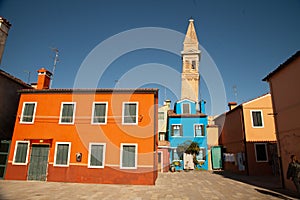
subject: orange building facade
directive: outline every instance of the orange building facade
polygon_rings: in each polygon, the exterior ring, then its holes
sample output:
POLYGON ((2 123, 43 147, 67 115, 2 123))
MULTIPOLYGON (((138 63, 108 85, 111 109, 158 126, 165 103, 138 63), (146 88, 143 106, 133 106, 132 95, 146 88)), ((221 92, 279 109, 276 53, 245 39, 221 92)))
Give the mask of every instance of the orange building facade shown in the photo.
POLYGON ((272 96, 272 101, 274 109, 274 115, 276 131, 277 141, 278 139, 279 154, 281 163, 281 174, 282 186, 287 189, 296 191, 295 185, 291 179, 287 179, 287 172, 290 159, 291 155, 296 155, 299 160, 300 156, 300 123, 299 119, 300 107, 300 94, 299 89, 300 81, 299 77, 300 71, 300 51, 297 52, 280 65, 273 71, 264 78, 263 81, 267 81, 269 85, 272 96))
MULTIPOLYGON (((157 177, 157 115, 158 89, 47 89, 49 82, 38 83, 37 89, 22 90, 11 146, 5 179, 10 180, 40 180, 45 181, 124 184, 139 184, 154 185, 157 177)), ((39 71, 39 80, 47 78, 51 74, 39 71)))
POLYGON ((224 153, 223 156, 223 162, 224 170, 227 170, 236 173, 254 176, 269 175, 279 175, 279 167, 277 149, 277 145, 273 113, 272 103, 270 94, 266 94, 259 97, 239 105, 229 103, 230 110, 214 120, 217 125, 224 125, 220 133, 219 143, 223 146, 224 153))

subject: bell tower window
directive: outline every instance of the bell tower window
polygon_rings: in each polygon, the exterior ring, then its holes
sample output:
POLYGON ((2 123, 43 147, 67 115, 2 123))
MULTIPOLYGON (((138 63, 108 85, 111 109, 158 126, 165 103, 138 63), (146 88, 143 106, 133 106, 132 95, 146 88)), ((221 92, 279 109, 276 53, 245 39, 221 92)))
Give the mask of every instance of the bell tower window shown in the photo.
POLYGON ((193 60, 192 63, 192 69, 196 69, 196 61, 193 60))

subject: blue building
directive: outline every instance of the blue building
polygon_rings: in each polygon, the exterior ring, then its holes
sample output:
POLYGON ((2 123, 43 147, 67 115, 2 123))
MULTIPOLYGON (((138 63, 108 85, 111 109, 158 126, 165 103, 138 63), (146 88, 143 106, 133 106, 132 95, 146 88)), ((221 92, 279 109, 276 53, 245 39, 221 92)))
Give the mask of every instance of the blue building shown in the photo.
POLYGON ((166 138, 169 142, 169 158, 170 164, 176 166, 176 170, 191 169, 201 169, 208 170, 207 147, 207 131, 208 119, 205 110, 205 102, 201 100, 198 105, 199 97, 199 88, 200 80, 199 67, 201 56, 201 51, 199 48, 199 44, 194 24, 194 20, 190 19, 183 45, 183 51, 181 51, 182 59, 181 88, 181 99, 174 103, 174 110, 168 110, 167 119, 167 136, 166 138), (197 143, 199 151, 197 155, 193 155, 189 152, 184 151, 192 142, 197 143))
POLYGON ((176 148, 180 145, 191 142, 196 142, 200 148, 199 154, 196 157, 198 163, 195 167, 195 169, 201 169, 208 170, 207 151, 207 132, 206 128, 208 123, 207 116, 205 113, 205 101, 200 101, 199 106, 200 110, 197 110, 197 102, 189 99, 183 99, 176 102, 175 101, 174 110, 168 110, 168 139, 170 143, 170 163, 176 166, 176 170, 190 169, 194 169, 194 165, 193 160, 189 159, 193 156, 180 155, 176 148))

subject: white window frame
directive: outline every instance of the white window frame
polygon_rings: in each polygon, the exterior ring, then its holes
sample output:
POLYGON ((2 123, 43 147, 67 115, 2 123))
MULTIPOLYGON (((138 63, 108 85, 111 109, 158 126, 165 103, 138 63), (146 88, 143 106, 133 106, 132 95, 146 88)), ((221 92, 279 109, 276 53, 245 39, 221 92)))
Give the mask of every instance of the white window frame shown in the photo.
POLYGON ((59 124, 74 124, 75 120, 76 105, 76 102, 61 102, 61 108, 60 113, 59 124), (72 119, 73 119, 72 122, 63 122, 61 121, 62 119, 63 105, 66 104, 73 104, 74 106, 73 114, 72 119))
POLYGON ((182 102, 181 107, 182 112, 181 113, 184 114, 191 114, 191 104, 189 103, 183 103, 182 102), (183 110, 184 112, 183 106, 184 104, 188 104, 189 108, 189 112, 188 113, 184 113, 183 110))
POLYGON ((171 133, 171 137, 183 137, 183 126, 182 124, 171 124, 171 133), (173 132, 173 126, 177 126, 178 125, 182 128, 180 128, 182 133, 182 135, 177 136, 173 135, 172 136, 173 132))
MULTIPOLYGON (((205 155, 203 155, 206 159, 202 160, 204 159, 200 160, 197 159, 197 161, 206 161, 207 158, 207 154, 205 153, 207 153, 207 149, 204 147, 200 147, 200 149, 204 149, 204 151, 205 155)), ((199 150, 199 152, 200 152, 200 151, 199 150)))
POLYGON ((138 123, 139 107, 139 102, 123 102, 122 109, 122 125, 137 125, 138 123), (135 121, 137 122, 133 123, 126 123, 124 122, 125 106, 127 104, 136 104, 136 119, 135 121))
POLYGON ((92 111, 92 115, 91 124, 100 125, 102 124, 103 125, 107 124, 107 120, 108 108, 108 102, 93 102, 92 111), (95 106, 95 104, 105 104, 105 121, 104 123, 98 122, 94 122, 95 106))
POLYGON ((263 111, 261 110, 250 110, 251 121, 252 127, 253 128, 264 128, 264 116, 263 118, 264 114, 263 116, 263 111), (263 126, 254 126, 253 118, 252 113, 254 112, 260 112, 261 113, 262 125, 263 126))
POLYGON ((55 147, 54 157, 54 161, 53 166, 60 167, 69 167, 70 162, 71 146, 71 142, 56 142, 55 147), (68 157, 67 164, 65 165, 60 164, 56 164, 57 148, 59 144, 68 144, 69 146, 68 157))
POLYGON ((180 158, 178 154, 177 153, 177 148, 173 148, 171 149, 172 153, 172 162, 175 161, 183 161, 181 160, 180 159, 180 158), (178 158, 179 159, 173 159, 174 157, 175 152, 177 154, 178 158))
POLYGON ((194 124, 194 137, 204 137, 206 136, 205 132, 205 128, 204 124, 194 124), (198 125, 203 126, 203 134, 205 135, 201 136, 203 135, 200 136, 197 136, 196 133, 196 126, 200 126, 198 125))
POLYGON ((89 147, 88 160, 88 168, 104 168, 105 164, 106 147, 106 143, 89 143, 89 147), (94 165, 92 166, 90 162, 91 162, 91 149, 92 145, 103 145, 103 150, 102 154, 103 152, 102 158, 103 158, 102 162, 102 166, 94 166, 94 165))
POLYGON ((33 124, 35 119, 36 109, 37 106, 37 102, 23 102, 23 104, 21 116, 20 123, 23 124, 33 124), (33 116, 32 116, 33 118, 31 122, 29 122, 23 121, 24 112, 25 106, 25 104, 35 104, 34 109, 33 116))
POLYGON ((138 144, 136 143, 121 143, 120 154, 120 169, 137 169, 138 157, 138 144), (133 167, 123 167, 122 165, 123 161, 122 163, 123 157, 123 147, 125 146, 135 146, 135 166, 133 167))
POLYGON ((30 142, 28 141, 17 140, 15 145, 14 154, 13 160, 12 164, 15 165, 27 165, 28 163, 28 157, 30 146, 30 142), (27 143, 27 148, 26 159, 25 163, 16 163, 15 160, 16 155, 17 151, 18 143, 27 143))
POLYGON ((267 144, 268 143, 254 143, 255 154, 256 162, 260 162, 258 163, 264 162, 268 162, 269 161, 268 157, 267 144), (265 146, 266 160, 262 161, 258 161, 257 158, 257 153, 256 146, 259 145, 264 145, 265 146))
POLYGON ((160 121, 164 121, 165 119, 165 112, 161 111, 158 111, 158 120, 160 121), (160 116, 163 116, 163 119, 160 119, 160 116))
POLYGON ((164 132, 159 132, 159 141, 165 141, 166 137, 166 133, 164 132))

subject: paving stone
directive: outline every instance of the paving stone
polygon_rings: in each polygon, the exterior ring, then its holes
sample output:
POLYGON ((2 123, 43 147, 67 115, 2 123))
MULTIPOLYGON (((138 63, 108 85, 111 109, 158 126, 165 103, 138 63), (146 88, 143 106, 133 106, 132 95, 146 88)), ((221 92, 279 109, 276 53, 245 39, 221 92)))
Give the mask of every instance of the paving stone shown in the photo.
MULTIPOLYGON (((266 182, 269 188, 257 186, 258 181, 263 181, 258 178, 252 180, 257 184, 250 184, 235 178, 230 178, 220 175, 206 172, 192 171, 194 172, 168 173, 159 174, 157 181, 155 186, 123 185, 95 184, 66 183, 54 182, 19 181, 12 181, 0 180, 0 199, 10 200, 27 199, 41 200, 46 199, 99 199, 126 199, 139 200, 148 199, 152 200, 163 199, 183 199, 187 200, 200 199, 246 199, 250 200, 259 199, 297 199, 285 194, 279 193, 271 188, 279 187, 273 182, 266 182)), ((246 178, 251 179, 251 177, 243 177, 246 178)))

